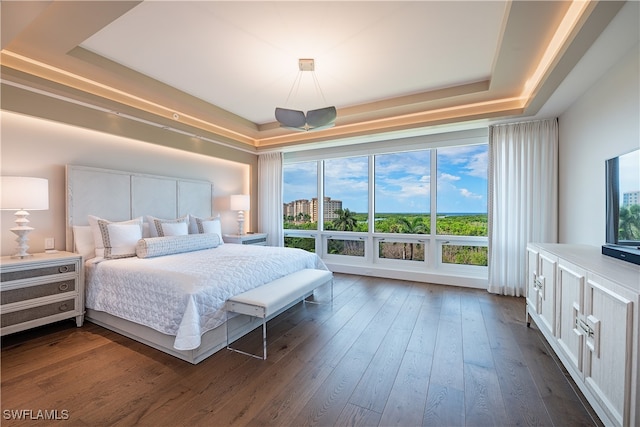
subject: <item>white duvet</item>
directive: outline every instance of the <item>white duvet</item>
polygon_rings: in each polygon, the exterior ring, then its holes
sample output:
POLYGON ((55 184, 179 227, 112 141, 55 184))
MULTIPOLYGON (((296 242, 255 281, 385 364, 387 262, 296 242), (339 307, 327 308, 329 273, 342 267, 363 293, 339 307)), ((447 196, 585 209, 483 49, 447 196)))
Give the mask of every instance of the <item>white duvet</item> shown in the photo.
POLYGON ((230 244, 223 244, 217 248, 145 259, 135 257, 102 261, 98 263, 86 262, 86 308, 102 311, 127 320, 144 325, 166 334, 175 336, 174 347, 179 350, 190 350, 199 347, 202 334, 224 323, 225 319, 224 304, 228 298, 304 268, 328 269, 317 255, 300 249, 230 244))

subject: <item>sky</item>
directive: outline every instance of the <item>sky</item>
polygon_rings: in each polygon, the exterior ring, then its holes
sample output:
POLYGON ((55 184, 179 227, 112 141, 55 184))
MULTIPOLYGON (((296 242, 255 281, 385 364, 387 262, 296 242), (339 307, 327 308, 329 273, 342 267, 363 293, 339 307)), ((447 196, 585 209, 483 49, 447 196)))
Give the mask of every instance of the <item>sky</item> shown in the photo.
MULTIPOLYGON (((619 179, 620 193, 638 191, 640 191, 640 150, 636 150, 619 157, 619 179)), ((622 197, 619 198, 622 202, 622 197)))
MULTIPOLYGON (((375 213, 429 213, 430 187, 431 179, 436 178, 438 213, 487 213, 487 145, 468 146, 441 148, 437 150, 438 178, 432 177, 431 150, 426 150, 379 155, 375 155, 375 213)), ((325 160, 325 195, 334 199, 342 200, 343 206, 357 213, 366 213, 368 209, 368 157, 364 156, 325 160)), ((285 164, 284 173, 284 203, 299 199, 310 199, 316 196, 317 168, 315 162, 285 164)))

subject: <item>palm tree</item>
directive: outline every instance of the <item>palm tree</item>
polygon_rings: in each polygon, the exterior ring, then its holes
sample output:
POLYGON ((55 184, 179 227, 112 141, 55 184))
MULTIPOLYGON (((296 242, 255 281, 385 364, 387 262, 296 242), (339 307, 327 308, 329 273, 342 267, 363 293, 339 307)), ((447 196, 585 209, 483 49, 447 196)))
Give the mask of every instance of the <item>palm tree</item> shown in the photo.
POLYGON ((357 221, 355 217, 356 212, 352 212, 347 208, 343 209, 338 209, 333 212, 339 216, 331 221, 336 230, 343 231, 354 231, 357 226, 357 221))
MULTIPOLYGON (((334 213, 338 215, 337 217, 332 220, 332 224, 335 230, 344 231, 354 231, 357 226, 357 220, 355 217, 356 212, 352 212, 347 208, 343 209, 337 209, 334 213)), ((354 242, 346 239, 345 244, 345 253, 349 254, 357 252, 357 250, 354 246, 354 242)))
MULTIPOLYGON (((411 217, 410 219, 405 217, 398 218, 401 225, 401 232, 409 234, 424 234, 426 228, 422 218, 420 217, 411 217)), ((414 251, 414 243, 409 243, 410 252, 409 259, 413 261, 414 251)), ((405 242, 405 249, 407 245, 405 242)))

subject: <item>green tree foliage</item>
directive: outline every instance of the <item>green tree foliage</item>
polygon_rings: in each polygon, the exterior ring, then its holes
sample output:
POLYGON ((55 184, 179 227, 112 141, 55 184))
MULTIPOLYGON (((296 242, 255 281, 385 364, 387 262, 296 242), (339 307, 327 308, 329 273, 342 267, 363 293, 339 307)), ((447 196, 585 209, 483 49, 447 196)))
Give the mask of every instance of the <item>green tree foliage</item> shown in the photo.
POLYGON ((477 236, 488 236, 488 223, 486 214, 480 215, 460 215, 442 216, 438 217, 436 222, 437 234, 444 235, 477 236))
POLYGON ((378 214, 375 221, 375 231, 382 233, 396 233, 419 234, 430 234, 430 215, 421 215, 398 213, 392 213, 390 214, 378 214))
MULTIPOLYGON (((378 214, 375 220, 375 231, 381 233, 430 234, 430 215, 422 215, 398 213, 378 214)), ((470 215, 447 215, 439 216, 436 222, 437 234, 442 235, 477 236, 488 236, 488 223, 486 214, 472 214, 470 215)), ((331 230, 363 232, 368 231, 367 214, 359 214, 347 209, 339 211, 339 217, 332 221, 325 224, 325 230, 331 230)), ((300 220, 289 217, 284 217, 284 229, 317 230, 317 222, 310 222, 308 214, 300 220)), ((634 230, 638 231, 639 220, 636 219, 634 230)), ((621 229, 623 226, 623 216, 621 212, 621 229)), ((638 217, 638 207, 635 211, 636 218, 638 217)))
POLYGON ((339 216, 332 220, 332 229, 340 231, 355 231, 357 227, 358 222, 355 216, 355 212, 352 212, 347 208, 343 209, 339 209, 334 212, 339 216))
MULTIPOLYGON (((376 215, 374 228, 376 233, 420 234, 430 234, 431 215, 421 215, 402 213, 385 213, 376 215)), ((488 236, 488 220, 486 214, 471 214, 469 215, 441 215, 436 218, 437 235, 468 236, 488 236)), ((452 264, 477 265, 484 266, 488 265, 488 252, 486 247, 472 246, 444 245, 442 255, 442 262, 452 264)), ((347 209, 337 211, 339 217, 325 224, 325 230, 364 232, 368 231, 368 215, 354 212, 347 209)), ((424 248, 422 244, 407 242, 397 243, 402 249, 398 251, 394 249, 396 243, 390 242, 383 245, 381 256, 385 258, 412 260, 424 260, 424 248)), ((328 253, 355 256, 364 256, 364 246, 362 241, 331 239, 328 244, 328 253)), ((632 230, 637 239, 640 234, 640 206, 623 215, 621 211, 621 229, 632 230)), ((308 216, 293 218, 285 217, 284 229, 318 230, 317 223, 311 222, 308 216)), ((287 237, 286 246, 298 247, 315 252, 315 239, 287 237)))
POLYGON ((488 248, 480 246, 442 245, 442 259, 443 263, 469 265, 488 266, 488 248))
POLYGON ((640 205, 632 205, 628 207, 621 206, 619 214, 619 227, 618 240, 640 240, 640 205))
POLYGON ((284 237, 284 246, 289 247, 302 249, 315 254, 315 238, 297 237, 284 237))

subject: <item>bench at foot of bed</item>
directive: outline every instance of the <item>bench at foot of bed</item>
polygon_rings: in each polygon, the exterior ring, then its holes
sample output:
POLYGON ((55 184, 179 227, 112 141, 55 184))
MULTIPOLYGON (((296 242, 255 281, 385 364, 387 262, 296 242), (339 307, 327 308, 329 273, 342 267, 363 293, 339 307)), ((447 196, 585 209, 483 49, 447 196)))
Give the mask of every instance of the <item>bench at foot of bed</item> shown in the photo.
POLYGON ((301 300, 305 300, 317 288, 326 284, 331 284, 331 302, 333 298, 333 277, 331 271, 312 269, 303 269, 228 299, 226 303, 227 312, 242 314, 262 319, 263 341, 263 355, 261 356, 245 352, 231 347, 227 333, 227 348, 240 353, 265 360, 267 356, 266 322, 287 308, 301 300))

